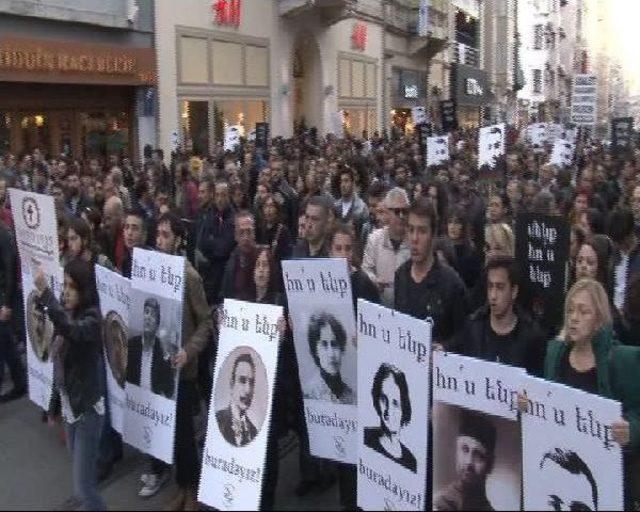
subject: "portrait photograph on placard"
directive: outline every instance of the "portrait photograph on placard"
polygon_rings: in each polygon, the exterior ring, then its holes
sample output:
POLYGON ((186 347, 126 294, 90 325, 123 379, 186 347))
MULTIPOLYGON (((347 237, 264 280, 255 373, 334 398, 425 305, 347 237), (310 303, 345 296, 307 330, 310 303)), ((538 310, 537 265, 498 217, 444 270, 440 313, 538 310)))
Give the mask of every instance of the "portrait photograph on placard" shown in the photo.
POLYGON ((433 410, 433 462, 434 466, 433 481, 433 510, 516 510, 520 509, 521 493, 520 486, 522 449, 519 423, 496 416, 436 401, 433 410))
POLYGON ((168 298, 142 293, 132 293, 130 336, 128 343, 128 361, 126 381, 152 393, 169 399, 174 400, 177 387, 177 373, 171 362, 171 358, 177 354, 180 348, 180 339, 181 333, 177 330, 181 327, 182 304, 168 298), (150 354, 150 364, 143 364, 146 354, 150 354))
POLYGON ((39 361, 44 363, 48 361, 50 356, 50 351, 53 335, 53 325, 43 308, 39 307, 37 303, 37 291, 33 290, 29 295, 27 300, 26 315, 27 330, 31 347, 33 352, 39 361))
POLYGON ((114 380, 122 390, 124 388, 126 376, 128 346, 127 327, 120 314, 114 311, 110 311, 103 320, 103 337, 108 367, 114 380))
POLYGON ((243 447, 252 443, 261 431, 267 414, 267 406, 269 402, 267 374, 264 364, 259 354, 249 346, 242 346, 233 350, 223 362, 214 389, 216 409, 216 421, 219 431, 226 442, 235 447, 243 447))
POLYGON ((308 343, 308 351, 303 361, 305 372, 310 378, 302 381, 303 397, 307 399, 351 405, 356 403, 357 380, 355 375, 356 355, 353 340, 349 339, 344 325, 344 315, 337 312, 331 313, 323 309, 313 311, 308 319, 306 332, 308 343))

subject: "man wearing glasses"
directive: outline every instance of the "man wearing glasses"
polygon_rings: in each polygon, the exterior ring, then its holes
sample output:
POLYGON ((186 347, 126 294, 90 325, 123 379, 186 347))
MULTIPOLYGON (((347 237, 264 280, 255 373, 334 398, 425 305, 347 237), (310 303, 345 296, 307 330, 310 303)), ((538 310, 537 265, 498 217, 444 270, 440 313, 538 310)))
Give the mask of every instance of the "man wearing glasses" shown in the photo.
POLYGON ((405 190, 397 186, 388 192, 384 201, 384 205, 388 213, 387 218, 388 222, 386 226, 371 233, 364 252, 362 268, 377 286, 380 293, 382 306, 394 307, 394 281, 396 270, 410 259, 410 250, 406 238, 407 215, 409 210, 409 199, 405 190))

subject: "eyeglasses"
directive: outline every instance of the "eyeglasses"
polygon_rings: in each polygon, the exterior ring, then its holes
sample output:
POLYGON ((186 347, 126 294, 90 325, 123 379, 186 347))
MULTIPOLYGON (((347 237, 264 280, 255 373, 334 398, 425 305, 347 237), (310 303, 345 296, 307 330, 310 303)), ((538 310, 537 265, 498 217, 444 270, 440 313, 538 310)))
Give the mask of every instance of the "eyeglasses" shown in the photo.
POLYGON ((409 209, 410 208, 387 208, 388 210, 397 216, 407 216, 409 209))

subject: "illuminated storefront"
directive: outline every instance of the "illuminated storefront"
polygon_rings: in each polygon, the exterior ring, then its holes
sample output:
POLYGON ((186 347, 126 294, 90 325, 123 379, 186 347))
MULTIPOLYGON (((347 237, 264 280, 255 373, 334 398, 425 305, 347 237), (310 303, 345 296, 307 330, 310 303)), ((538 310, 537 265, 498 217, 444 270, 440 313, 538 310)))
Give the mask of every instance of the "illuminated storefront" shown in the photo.
POLYGON ((153 86, 155 81, 155 55, 152 48, 99 44, 43 38, 39 40, 5 33, 0 38, 0 151, 10 151, 19 155, 38 149, 51 156, 63 155, 76 158, 95 156, 104 157, 108 155, 135 156, 139 150, 136 136, 137 124, 137 99, 139 92, 153 86))

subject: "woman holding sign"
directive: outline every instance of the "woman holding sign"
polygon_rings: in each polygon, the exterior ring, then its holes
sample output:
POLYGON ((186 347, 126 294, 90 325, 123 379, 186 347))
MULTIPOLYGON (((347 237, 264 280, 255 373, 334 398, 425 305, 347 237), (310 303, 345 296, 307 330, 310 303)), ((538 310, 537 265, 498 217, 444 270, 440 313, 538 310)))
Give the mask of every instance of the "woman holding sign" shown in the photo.
MULTIPOLYGON (((602 285, 593 279, 581 279, 569 291, 565 304, 565 324, 559 338, 550 342, 547 349, 544 371, 545 378, 594 394, 620 401, 624 412, 624 418, 612 425, 613 439, 626 449, 625 464, 625 476, 628 480, 636 472, 631 470, 632 456, 640 446, 640 383, 637 378, 637 370, 640 365, 640 352, 637 348, 620 345, 613 337, 611 311, 607 295, 602 285)), ((627 499, 636 498, 637 493, 627 481, 627 499)))
POLYGON ((74 495, 81 500, 86 510, 106 510, 106 505, 98 492, 97 469, 100 435, 104 419, 105 403, 105 384, 103 377, 102 338, 95 335, 102 329, 93 266, 87 262, 76 259, 66 265, 64 271, 64 284, 61 303, 56 299, 42 270, 38 270, 34 282, 38 295, 38 302, 45 310, 54 326, 54 339, 52 350, 54 365, 54 389, 60 396, 63 414, 67 422, 67 436, 73 462, 73 479, 74 495))

